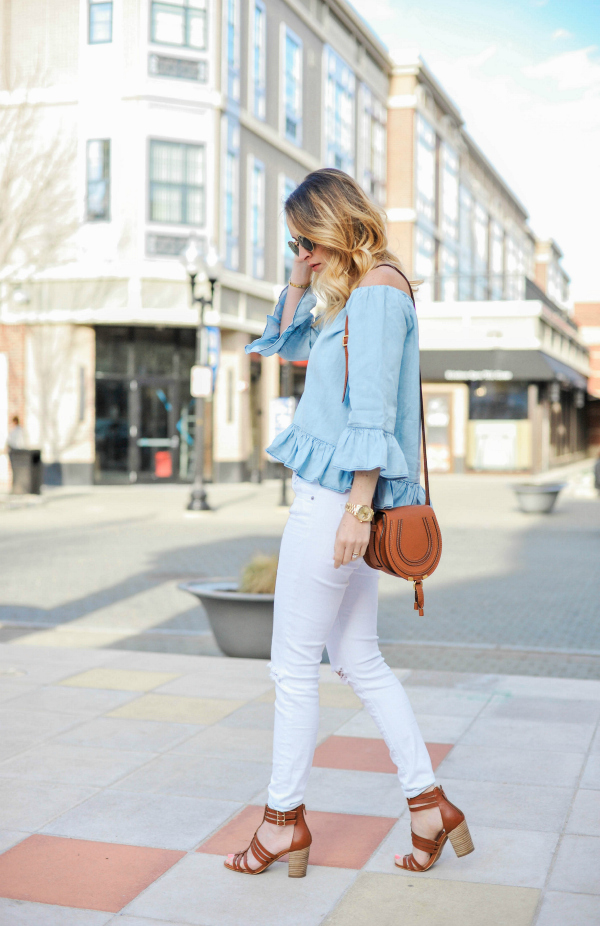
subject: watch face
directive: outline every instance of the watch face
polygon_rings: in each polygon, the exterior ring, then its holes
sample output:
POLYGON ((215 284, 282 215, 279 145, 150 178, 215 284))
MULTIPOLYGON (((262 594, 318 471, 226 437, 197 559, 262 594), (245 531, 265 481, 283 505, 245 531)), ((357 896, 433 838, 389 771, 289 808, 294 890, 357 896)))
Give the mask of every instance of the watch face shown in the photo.
POLYGON ((359 519, 363 521, 370 520, 371 510, 368 506, 361 506, 358 510, 357 514, 359 519))

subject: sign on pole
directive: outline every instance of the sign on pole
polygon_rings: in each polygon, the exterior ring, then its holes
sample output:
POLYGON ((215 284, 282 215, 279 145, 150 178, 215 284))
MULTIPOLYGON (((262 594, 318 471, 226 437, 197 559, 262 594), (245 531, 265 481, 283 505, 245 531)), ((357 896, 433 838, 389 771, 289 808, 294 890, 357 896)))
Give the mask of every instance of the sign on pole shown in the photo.
POLYGON ((213 370, 211 366, 194 365, 191 369, 190 384, 190 391, 192 396, 196 398, 212 396, 213 386, 213 370))
POLYGON ((296 399, 293 397, 279 397, 270 399, 269 408, 269 444, 283 431, 292 423, 296 407, 296 399))

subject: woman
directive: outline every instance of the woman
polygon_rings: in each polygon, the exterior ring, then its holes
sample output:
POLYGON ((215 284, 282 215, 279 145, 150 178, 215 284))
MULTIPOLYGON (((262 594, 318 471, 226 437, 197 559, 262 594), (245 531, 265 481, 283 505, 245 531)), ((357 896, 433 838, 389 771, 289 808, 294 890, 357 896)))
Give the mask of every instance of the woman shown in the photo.
POLYGON ((413 854, 395 858, 399 868, 423 872, 436 861, 448 836, 459 855, 473 850, 463 813, 448 802, 435 781, 430 759, 405 692, 379 651, 377 639, 377 572, 364 563, 373 509, 424 503, 424 492, 420 485, 419 434, 420 408, 418 331, 410 287, 387 243, 383 217, 352 178, 339 170, 325 169, 310 173, 286 201, 285 210, 295 256, 291 277, 261 338, 246 347, 247 351, 293 359, 308 359, 305 389, 292 424, 267 448, 269 453, 294 471, 292 483, 296 495, 282 539, 275 595, 271 671, 276 687, 273 768, 264 819, 247 850, 227 857, 224 865, 237 872, 258 874, 289 850, 289 875, 305 876, 311 840, 302 803, 316 743, 319 711, 319 664, 326 644, 333 670, 354 689, 377 724, 388 747, 412 814, 413 854), (326 305, 316 322, 311 312, 316 303, 311 283, 326 305), (343 340, 346 316, 349 324, 347 389, 343 340))

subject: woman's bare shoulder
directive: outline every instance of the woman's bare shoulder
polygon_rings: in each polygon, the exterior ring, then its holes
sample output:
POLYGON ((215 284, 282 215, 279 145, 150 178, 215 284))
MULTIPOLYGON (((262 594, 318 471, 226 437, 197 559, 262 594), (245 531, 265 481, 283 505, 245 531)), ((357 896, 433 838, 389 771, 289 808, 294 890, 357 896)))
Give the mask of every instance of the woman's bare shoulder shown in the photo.
POLYGON ((400 290, 410 295, 410 290, 407 282, 403 276, 391 266, 379 266, 369 271, 360 282, 359 287, 383 285, 391 286, 400 290))

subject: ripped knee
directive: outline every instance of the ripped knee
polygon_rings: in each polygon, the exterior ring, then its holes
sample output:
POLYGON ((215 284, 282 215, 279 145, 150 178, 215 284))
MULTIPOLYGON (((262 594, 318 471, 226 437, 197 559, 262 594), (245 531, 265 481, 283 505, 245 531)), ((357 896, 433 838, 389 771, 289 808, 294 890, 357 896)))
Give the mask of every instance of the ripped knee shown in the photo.
POLYGON ((347 685, 351 683, 350 677, 343 667, 334 668, 332 665, 332 672, 338 675, 342 682, 347 685))

